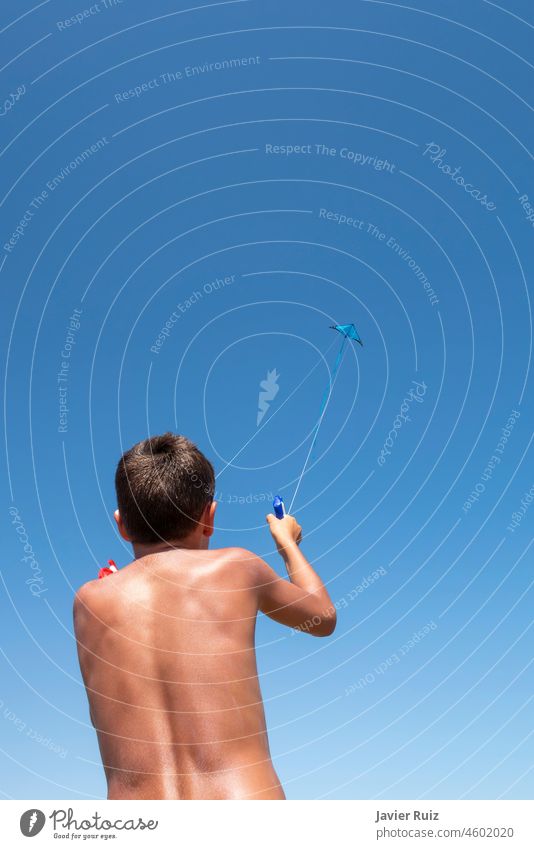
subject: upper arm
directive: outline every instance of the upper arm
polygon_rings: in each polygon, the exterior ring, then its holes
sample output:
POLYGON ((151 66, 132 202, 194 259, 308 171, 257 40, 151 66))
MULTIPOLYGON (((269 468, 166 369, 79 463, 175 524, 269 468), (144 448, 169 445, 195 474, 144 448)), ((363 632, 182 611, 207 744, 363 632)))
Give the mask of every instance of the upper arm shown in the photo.
POLYGON ((74 630, 77 647, 80 669, 85 686, 86 685, 89 704, 89 713, 91 722, 96 728, 91 705, 90 691, 87 684, 87 676, 92 656, 90 651, 85 646, 88 630, 91 626, 91 619, 93 615, 91 608, 93 592, 92 591, 92 581, 81 587, 75 595, 73 605, 73 612, 74 630))
POLYGON ((79 635, 82 630, 85 623, 90 614, 90 610, 92 603, 92 586, 93 582, 88 582, 80 587, 75 595, 73 605, 73 616, 75 636, 79 640, 79 635))
POLYGON ((326 593, 310 593, 287 580, 283 579, 264 561, 256 556, 254 573, 256 589, 258 593, 259 609, 271 618, 280 623, 319 636, 327 636, 333 632, 336 622, 336 612, 326 593))
POLYGON ((75 593, 73 604, 73 619, 75 636, 78 637, 78 632, 81 626, 81 623, 83 619, 85 610, 86 585, 84 585, 75 593))

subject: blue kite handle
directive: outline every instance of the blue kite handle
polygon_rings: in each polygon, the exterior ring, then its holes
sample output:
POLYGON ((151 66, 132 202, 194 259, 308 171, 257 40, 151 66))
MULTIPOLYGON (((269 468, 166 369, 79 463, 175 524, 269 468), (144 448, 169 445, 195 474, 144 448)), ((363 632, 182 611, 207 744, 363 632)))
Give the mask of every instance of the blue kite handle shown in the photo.
POLYGON ((283 519, 286 515, 283 498, 277 495, 273 501, 273 508, 275 515, 278 519, 283 519))

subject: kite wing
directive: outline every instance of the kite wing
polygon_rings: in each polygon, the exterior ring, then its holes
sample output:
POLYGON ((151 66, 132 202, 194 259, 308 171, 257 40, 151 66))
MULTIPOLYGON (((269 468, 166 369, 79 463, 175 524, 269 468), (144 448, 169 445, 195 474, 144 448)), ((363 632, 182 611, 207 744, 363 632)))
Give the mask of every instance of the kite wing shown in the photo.
POLYGON ((357 342, 363 346, 363 343, 356 328, 354 324, 348 324, 344 325, 335 325, 330 328, 339 332, 347 338, 357 342))

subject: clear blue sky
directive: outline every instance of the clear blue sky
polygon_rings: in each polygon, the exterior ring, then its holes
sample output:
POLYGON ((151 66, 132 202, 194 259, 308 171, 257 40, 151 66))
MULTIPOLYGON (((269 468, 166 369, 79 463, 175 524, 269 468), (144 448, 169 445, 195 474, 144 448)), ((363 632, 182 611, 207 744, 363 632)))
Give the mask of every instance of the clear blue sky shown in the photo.
POLYGON ((291 633, 262 617, 257 625, 258 659, 274 762, 290 798, 532 798, 532 494, 531 306, 534 202, 532 140, 532 8, 528 0, 431 0, 409 4, 356 0, 323 4, 251 0, 194 6, 179 0, 121 4, 23 1, 1 9, 1 207, 2 355, 7 365, 4 398, 1 708, 2 792, 8 798, 102 798, 105 784, 77 664, 71 621, 72 593, 111 557, 125 565, 131 554, 113 529, 113 472, 121 451, 147 435, 175 429, 196 441, 217 467, 220 506, 215 544, 249 547, 280 569, 263 522, 272 492, 292 498, 340 341, 328 325, 355 321, 365 346, 348 346, 294 508, 305 530, 304 546, 339 605, 339 628, 329 641, 291 633), (259 385, 273 369, 279 389, 257 428, 259 385))

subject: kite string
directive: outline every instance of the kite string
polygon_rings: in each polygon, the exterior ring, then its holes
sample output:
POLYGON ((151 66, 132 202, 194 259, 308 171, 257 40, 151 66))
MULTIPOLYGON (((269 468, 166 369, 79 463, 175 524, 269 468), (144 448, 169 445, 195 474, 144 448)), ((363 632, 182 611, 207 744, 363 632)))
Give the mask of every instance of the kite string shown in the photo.
POLYGON ((347 336, 345 335, 336 359, 328 385, 322 399, 319 417, 315 428, 315 432, 294 492, 288 511, 291 515, 292 508, 302 480, 315 445, 321 424, 325 414, 332 392, 337 373, 343 356, 347 336))
MULTIPOLYGON (((287 398, 283 401, 281 405, 277 406, 273 413, 254 431, 252 435, 241 447, 217 474, 217 480, 219 480, 223 473, 243 451, 255 438, 272 420, 289 401, 295 394, 317 367, 321 361, 319 360, 307 373, 290 393, 287 398)), ((327 354, 334 345, 330 345, 326 352, 327 354)))

